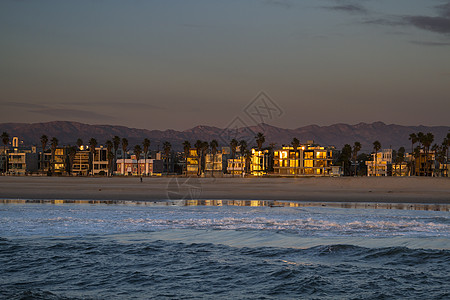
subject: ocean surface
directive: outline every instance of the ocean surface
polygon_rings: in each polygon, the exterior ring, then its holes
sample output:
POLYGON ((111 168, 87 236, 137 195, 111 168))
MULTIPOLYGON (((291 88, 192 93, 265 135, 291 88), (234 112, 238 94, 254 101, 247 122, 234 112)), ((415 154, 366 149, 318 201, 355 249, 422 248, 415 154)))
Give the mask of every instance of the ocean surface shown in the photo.
POLYGON ((0 204, 0 299, 9 299, 423 299, 450 299, 450 213, 446 211, 431 211, 388 209, 358 209, 319 207, 280 207, 248 202, 244 207, 235 202, 215 202, 211 205, 196 205, 183 201, 169 203, 152 205, 6 203, 0 204))

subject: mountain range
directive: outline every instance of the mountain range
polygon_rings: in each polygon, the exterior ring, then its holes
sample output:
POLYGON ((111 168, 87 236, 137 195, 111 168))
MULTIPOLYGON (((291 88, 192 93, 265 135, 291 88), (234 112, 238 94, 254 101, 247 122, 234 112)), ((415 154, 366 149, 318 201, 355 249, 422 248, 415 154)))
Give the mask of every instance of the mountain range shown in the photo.
POLYGON ((360 123, 355 125, 343 124, 337 124, 326 126, 311 125, 292 129, 280 128, 263 123, 255 126, 227 129, 209 126, 198 126, 184 131, 166 130, 150 130, 111 125, 90 125, 76 122, 64 121, 56 121, 43 123, 0 123, 0 132, 7 132, 11 137, 18 136, 25 146, 40 145, 40 137, 44 134, 51 138, 56 137, 61 145, 74 145, 79 137, 87 144, 90 138, 96 138, 99 144, 103 144, 107 140, 116 135, 122 138, 127 138, 131 149, 136 144, 141 144, 144 138, 150 139, 152 150, 162 149, 162 144, 166 141, 170 142, 174 150, 181 150, 183 141, 188 140, 192 145, 198 140, 210 141, 214 139, 218 140, 220 146, 227 146, 232 138, 239 140, 245 139, 250 146, 256 145, 254 137, 259 131, 265 135, 265 146, 273 143, 279 146, 290 143, 295 136, 302 143, 312 140, 316 143, 326 146, 334 146, 340 150, 344 144, 352 144, 358 140, 362 145, 362 151, 368 152, 372 151, 372 145, 375 140, 379 140, 383 148, 390 148, 397 149, 403 145, 410 152, 411 145, 409 139, 409 134, 418 132, 433 133, 435 138, 434 143, 441 144, 444 138, 450 131, 450 126, 407 126, 391 124, 386 124, 382 122, 366 123, 360 123))

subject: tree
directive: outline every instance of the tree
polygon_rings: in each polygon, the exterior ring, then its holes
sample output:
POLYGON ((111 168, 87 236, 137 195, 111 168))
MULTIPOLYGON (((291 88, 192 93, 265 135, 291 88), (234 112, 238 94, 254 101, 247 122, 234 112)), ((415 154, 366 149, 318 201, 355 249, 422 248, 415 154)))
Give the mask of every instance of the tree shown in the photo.
POLYGON ((255 137, 255 138, 257 145, 258 151, 261 151, 263 143, 265 142, 265 137, 263 133, 259 132, 255 137))
POLYGON ((251 150, 245 149, 243 153, 244 159, 244 164, 246 173, 250 173, 250 169, 249 164, 252 154, 251 150))
MULTIPOLYGON (((297 160, 297 155, 298 147, 300 146, 300 142, 297 138, 293 138, 291 142, 291 143, 293 147, 295 158, 293 159, 297 160)), ((297 167, 295 167, 295 175, 297 175, 297 167)), ((296 166, 298 165, 296 164, 295 164, 296 166)))
POLYGON ((44 162, 44 154, 46 146, 48 142, 48 138, 45 134, 41 136, 40 141, 42 146, 42 150, 41 165, 41 171, 43 174, 44 162))
POLYGON ((428 158, 429 151, 432 144, 434 140, 434 135, 431 133, 427 133, 427 134, 423 136, 422 143, 424 147, 426 160, 425 162, 426 172, 426 176, 430 176, 432 175, 431 168, 431 163, 429 159, 428 158))
POLYGON ((233 160, 232 167, 233 171, 232 171, 233 173, 233 177, 234 175, 234 170, 235 164, 236 152, 238 144, 238 141, 236 139, 232 139, 230 142, 230 146, 233 160))
POLYGON ((356 161, 358 153, 361 149, 361 143, 359 142, 355 142, 353 146, 352 152, 353 156, 354 168, 354 176, 357 176, 357 168, 356 161))
MULTIPOLYGON (((143 142, 143 146, 144 158, 145 167, 147 168, 147 160, 150 144, 151 144, 149 139, 147 138, 145 138, 143 142)), ((148 175, 147 171, 145 174, 146 175, 148 175)))
POLYGON ((242 172, 242 174, 243 176, 246 169, 247 160, 246 156, 247 144, 245 140, 241 140, 240 142, 239 140, 239 146, 241 155, 244 157, 244 168, 242 172))
MULTIPOLYGON (((419 139, 418 138, 416 134, 415 133, 411 133, 409 136, 409 140, 411 140, 411 147, 412 145, 411 150, 412 148, 411 153, 411 158, 415 157, 413 156, 414 148, 414 144, 418 142, 419 139)), ((412 174, 414 173, 415 169, 414 164, 415 166, 415 162, 413 160, 411 168, 412 168, 413 171, 412 174)))
POLYGON ((203 144, 202 145, 201 152, 202 162, 201 166, 203 174, 205 171, 205 167, 206 155, 209 147, 209 143, 205 141, 201 143, 203 144))
POLYGON ((90 149, 89 148, 91 155, 91 161, 90 166, 91 170, 91 174, 94 175, 94 163, 95 153, 95 149, 97 145, 97 140, 95 138, 91 138, 89 141, 90 149))
POLYGON ((448 163, 449 157, 450 139, 450 134, 449 132, 443 142, 442 147, 443 145, 443 150, 446 156, 445 163, 446 177, 448 177, 448 163))
POLYGON ((55 168, 55 155, 56 149, 58 145, 59 140, 55 137, 54 137, 50 140, 51 146, 51 155, 52 159, 51 166, 51 173, 53 173, 55 168))
POLYGON ((170 142, 167 142, 167 141, 163 143, 163 149, 165 154, 167 170, 167 174, 169 174, 169 158, 171 150, 171 146, 170 142))
POLYGON ((136 145, 134 148, 134 153, 136 157, 137 167, 137 172, 140 177, 141 175, 139 163, 140 156, 142 152, 142 149, 140 145, 136 145))
POLYGON ((111 176, 112 170, 112 165, 113 155, 112 151, 113 147, 113 142, 111 140, 107 140, 105 143, 105 144, 107 148, 108 167, 108 176, 111 176))
POLYGON ((377 176, 377 156, 378 152, 381 148, 381 144, 378 140, 373 143, 373 147, 375 154, 375 176, 377 176))
POLYGON ((198 165, 197 176, 201 176, 201 158, 202 154, 203 142, 201 140, 197 140, 194 146, 196 148, 198 160, 198 165))
POLYGON ((5 174, 8 170, 8 167, 6 151, 6 147, 9 142, 9 140, 10 138, 8 133, 7 132, 3 132, 1 136, 2 139, 2 143, 4 144, 4 149, 3 153, 4 157, 4 168, 5 174))
POLYGON ((186 140, 183 143, 183 147, 185 158, 185 173, 187 177, 187 168, 188 158, 191 146, 190 142, 186 140))
POLYGON ((396 159, 396 164, 397 162, 400 166, 399 172, 400 170, 399 176, 402 176, 402 165, 404 161, 406 151, 404 147, 400 147, 397 152, 396 159))
POLYGON ((117 160, 117 152, 119 148, 121 141, 120 137, 116 135, 117 136, 114 136, 112 140, 114 152, 113 170, 114 171, 112 172, 117 171, 116 158, 117 160))
POLYGON ((78 138, 76 142, 76 145, 78 146, 79 150, 83 144, 83 140, 80 138, 78 138))
POLYGON ((78 148, 76 146, 72 146, 67 149, 69 161, 68 172, 70 176, 72 171, 73 165, 73 164, 77 150, 78 148))
POLYGON ((122 138, 121 144, 122 146, 122 153, 123 151, 122 157, 124 161, 127 157, 128 146, 129 144, 127 139, 126 138, 122 138))
POLYGON ((217 152, 218 144, 217 139, 216 141, 215 139, 211 141, 209 145, 211 149, 211 152, 213 156, 212 169, 212 177, 214 177, 214 174, 215 156, 217 152))
POLYGON ((351 175, 351 171, 350 164, 352 156, 352 148, 349 144, 345 144, 341 151, 340 156, 339 154, 338 162, 340 162, 343 169, 343 172, 344 176, 348 176, 351 175))

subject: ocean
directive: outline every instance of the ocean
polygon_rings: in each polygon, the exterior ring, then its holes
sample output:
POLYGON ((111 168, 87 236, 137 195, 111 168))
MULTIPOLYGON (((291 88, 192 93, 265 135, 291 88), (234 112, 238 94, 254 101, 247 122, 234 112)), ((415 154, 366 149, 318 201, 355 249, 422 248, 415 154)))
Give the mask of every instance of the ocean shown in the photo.
POLYGON ((50 203, 0 203, 0 299, 306 299, 450 299, 450 213, 445 211, 397 209, 348 208, 309 206, 261 201, 170 201, 143 204, 131 203, 67 203, 56 201, 50 203))

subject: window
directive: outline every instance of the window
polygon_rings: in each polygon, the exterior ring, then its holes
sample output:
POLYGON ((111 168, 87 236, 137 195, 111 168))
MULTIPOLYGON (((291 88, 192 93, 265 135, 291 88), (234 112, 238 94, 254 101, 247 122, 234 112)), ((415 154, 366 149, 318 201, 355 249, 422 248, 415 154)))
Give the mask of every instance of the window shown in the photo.
POLYGON ((312 151, 306 151, 308 152, 304 152, 304 159, 313 159, 314 157, 314 152, 312 151))

